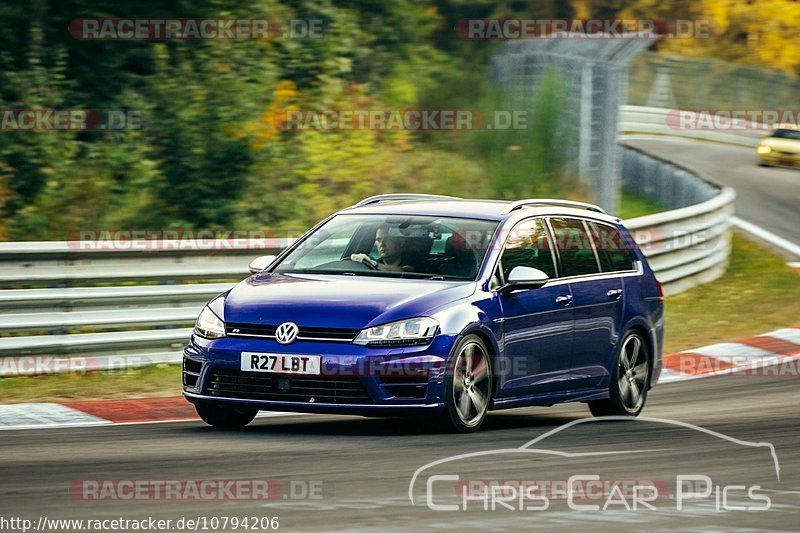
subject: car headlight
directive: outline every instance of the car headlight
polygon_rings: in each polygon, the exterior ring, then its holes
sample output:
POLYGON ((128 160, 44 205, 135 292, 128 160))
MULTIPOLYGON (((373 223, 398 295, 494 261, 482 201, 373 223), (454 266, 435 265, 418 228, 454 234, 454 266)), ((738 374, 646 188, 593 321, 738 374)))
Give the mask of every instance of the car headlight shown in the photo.
POLYGON ((762 145, 757 147, 757 153, 760 154, 767 154, 771 153, 772 150, 770 146, 766 146, 762 145))
POLYGON ((217 339, 225 336, 225 323, 207 306, 202 310, 197 319, 193 332, 199 336, 208 339, 217 339))
POLYGON ((426 344, 430 342, 435 334, 439 325, 436 320, 426 317, 419 317, 372 327, 362 330, 353 342, 357 344, 368 346, 401 346, 426 344))

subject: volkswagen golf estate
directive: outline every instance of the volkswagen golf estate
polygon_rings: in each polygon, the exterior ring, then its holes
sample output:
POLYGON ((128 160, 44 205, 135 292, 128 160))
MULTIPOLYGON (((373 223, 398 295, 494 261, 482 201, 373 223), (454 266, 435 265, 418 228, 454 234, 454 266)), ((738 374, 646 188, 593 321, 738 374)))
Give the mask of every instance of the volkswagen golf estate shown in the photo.
POLYGON ((561 200, 533 199, 510 202, 396 193, 369 198, 322 221, 279 255, 258 258, 250 265, 253 275, 213 300, 201 311, 183 359, 183 393, 206 423, 216 426, 244 426, 262 410, 389 416, 425 415, 436 418, 447 429, 465 433, 478 429, 489 410, 584 401, 594 415, 638 416, 662 369, 663 293, 647 261, 620 220, 594 205, 561 200))

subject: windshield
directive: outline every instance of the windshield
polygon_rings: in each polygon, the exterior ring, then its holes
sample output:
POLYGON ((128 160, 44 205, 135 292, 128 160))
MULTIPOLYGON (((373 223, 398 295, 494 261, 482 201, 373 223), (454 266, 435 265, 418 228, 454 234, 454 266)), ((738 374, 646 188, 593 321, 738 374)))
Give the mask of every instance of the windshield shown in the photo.
POLYGON ((274 268, 273 273, 310 273, 464 280, 475 280, 498 222, 471 219, 425 216, 391 215, 352 215, 342 214, 334 217, 305 239, 274 268))
POLYGON ((800 140, 800 130, 786 129, 778 129, 773 133, 772 138, 780 138, 796 140, 800 140))

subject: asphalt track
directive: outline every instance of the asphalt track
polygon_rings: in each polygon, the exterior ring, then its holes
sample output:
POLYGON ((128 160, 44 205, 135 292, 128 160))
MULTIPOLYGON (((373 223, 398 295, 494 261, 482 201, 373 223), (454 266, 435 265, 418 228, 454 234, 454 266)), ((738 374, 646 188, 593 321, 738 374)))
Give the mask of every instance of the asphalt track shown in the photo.
MULTIPOLYGON (((578 457, 508 454, 465 459, 424 472, 415 485, 415 506, 408 497, 409 483, 416 470, 429 462, 460 454, 517 447, 534 438, 589 414, 582 404, 491 413, 480 433, 468 435, 442 434, 414 420, 304 415, 259 419, 243 430, 221 430, 194 423, 159 424, 4 432, 0 437, 0 502, 3 516, 63 518, 164 518, 228 516, 278 516, 281 530, 363 530, 545 528, 639 529, 762 529, 795 531, 800 520, 800 433, 797 377, 729 375, 664 385, 652 390, 645 413, 649 417, 676 420, 718 432, 741 441, 772 443, 781 469, 779 482, 768 447, 750 447, 696 430, 663 422, 592 422, 571 427, 536 444, 536 448, 575 453, 615 451, 612 455, 578 457), (431 473, 460 475, 462 479, 566 480, 569 476, 598 474, 602 479, 652 479, 672 488, 670 497, 652 502, 656 509, 627 510, 620 504, 603 511, 575 511, 554 497, 548 511, 510 510, 498 505, 494 511, 468 505, 468 511, 434 511, 426 505, 425 478, 431 473), (278 479, 288 497, 269 501, 87 501, 69 495, 70 484, 83 479, 232 479, 278 479), (772 502, 769 511, 718 510, 714 496, 688 503, 678 512, 674 486, 677 474, 708 475, 715 485, 759 485, 772 502), (313 500, 289 494, 290 480, 298 487, 321 486, 313 500)), ((447 484, 433 484, 433 503, 457 502, 447 484)), ((729 505, 748 503, 746 493, 734 490, 725 501, 729 505)))
MULTIPOLYGON (((0 515, 7 517, 77 519, 147 518, 278 517, 281 531, 375 530, 551 529, 582 530, 797 530, 800 519, 800 382, 795 367, 782 375, 732 375, 661 385, 652 391, 644 415, 662 420, 583 422, 548 436, 524 452, 516 449, 532 439, 589 415, 581 403, 491 413, 481 431, 470 435, 441 434, 416 420, 304 415, 258 419, 243 430, 219 430, 197 422, 9 431, 0 434, 0 515), (562 482, 575 475, 597 475, 603 480, 651 480, 660 488, 660 497, 650 503, 656 508, 627 509, 618 499, 605 510, 572 510, 564 499, 551 494, 545 511, 540 500, 514 501, 509 508, 497 503, 468 502, 466 511, 455 487, 436 480, 430 493, 434 503, 461 506, 458 511, 434 511, 426 504, 426 483, 432 474, 459 475, 461 481, 482 479, 562 482), (154 501, 86 500, 69 492, 70 485, 85 480, 166 480, 273 479, 284 489, 270 501, 221 500, 217 501, 163 499, 154 501), (713 486, 710 496, 682 501, 679 511, 677 475, 707 476, 713 486), (467 456, 421 471, 409 495, 409 485, 416 471, 428 463, 462 454, 467 456), (769 510, 739 510, 735 506, 764 506, 763 496, 769 497, 769 510), (313 498, 304 497, 304 486, 318 491, 313 498), (469 455, 503 449, 507 452, 469 455)), ((685 161, 738 189, 738 216, 796 242, 800 172, 754 167, 751 155, 742 149, 659 140, 637 141, 633 143, 678 161, 685 161)), ((606 496, 575 503, 603 506, 606 496)), ((631 494, 622 497, 631 506, 631 494)))
MULTIPOLYGON (((737 193, 735 205, 737 217, 763 228, 795 244, 800 246, 800 169, 790 169, 771 167, 760 167, 755 164, 756 157, 753 149, 692 140, 676 139, 631 137, 625 140, 628 144, 647 151, 670 161, 685 165, 703 172, 718 182, 733 187, 737 193)), ((783 252, 789 260, 800 261, 800 256, 783 252)))

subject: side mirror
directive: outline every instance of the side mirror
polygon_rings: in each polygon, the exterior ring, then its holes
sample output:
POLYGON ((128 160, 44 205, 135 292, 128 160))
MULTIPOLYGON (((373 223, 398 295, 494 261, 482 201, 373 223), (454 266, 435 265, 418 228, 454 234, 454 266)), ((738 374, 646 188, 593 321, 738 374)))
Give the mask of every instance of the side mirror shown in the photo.
POLYGON ((275 255, 268 255, 266 256, 261 256, 254 259, 249 265, 249 271, 253 274, 258 273, 262 271, 275 261, 276 257, 275 255))
POLYGON ((517 290, 535 289, 544 286, 549 280, 549 276, 544 272, 536 268, 521 266, 517 266, 512 269, 508 277, 506 284, 500 288, 500 292, 506 293, 517 290))

